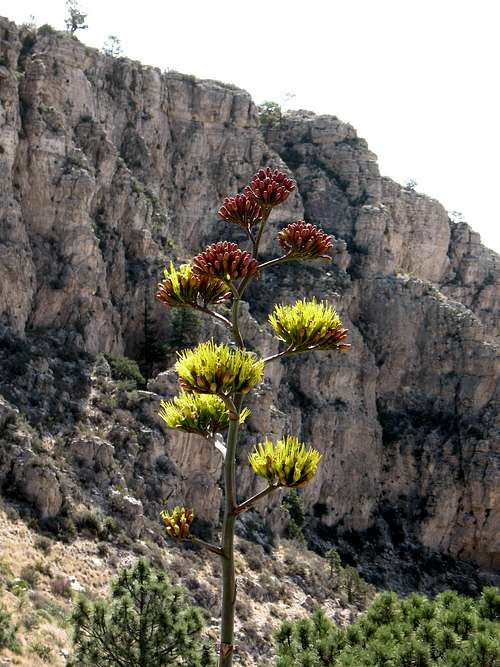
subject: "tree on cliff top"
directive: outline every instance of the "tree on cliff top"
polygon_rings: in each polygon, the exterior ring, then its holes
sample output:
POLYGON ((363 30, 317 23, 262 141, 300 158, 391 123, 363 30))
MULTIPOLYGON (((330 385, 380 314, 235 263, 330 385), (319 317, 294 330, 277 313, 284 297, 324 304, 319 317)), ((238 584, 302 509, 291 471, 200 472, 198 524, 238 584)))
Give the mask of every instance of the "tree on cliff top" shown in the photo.
POLYGON ((83 12, 79 4, 78 0, 66 0, 66 4, 67 16, 65 20, 66 28, 72 35, 79 29, 87 29, 88 25, 85 22, 87 14, 83 12))

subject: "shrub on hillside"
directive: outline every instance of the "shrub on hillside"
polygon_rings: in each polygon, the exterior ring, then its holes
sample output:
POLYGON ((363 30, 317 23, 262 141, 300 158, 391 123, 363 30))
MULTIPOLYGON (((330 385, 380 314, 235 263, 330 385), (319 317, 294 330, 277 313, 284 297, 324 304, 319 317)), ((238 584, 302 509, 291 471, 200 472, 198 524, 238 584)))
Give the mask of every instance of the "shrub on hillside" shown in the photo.
POLYGON ((129 358, 111 354, 104 355, 110 366, 111 370, 112 378, 119 383, 120 388, 129 391, 146 386, 145 385, 145 380, 136 361, 129 358))
POLYGON ((10 615, 8 613, 0 603, 0 649, 7 648, 13 650, 17 650, 16 633, 16 627, 12 623, 10 615))

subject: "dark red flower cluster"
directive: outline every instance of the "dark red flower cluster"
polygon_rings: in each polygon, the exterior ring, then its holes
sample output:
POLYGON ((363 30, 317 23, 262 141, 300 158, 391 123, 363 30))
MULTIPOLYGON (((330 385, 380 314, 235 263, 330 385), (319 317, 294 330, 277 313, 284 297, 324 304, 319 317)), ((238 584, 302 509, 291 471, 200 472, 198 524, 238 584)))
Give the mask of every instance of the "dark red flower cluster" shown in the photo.
POLYGON ((225 197, 223 205, 219 210, 218 214, 222 219, 239 225, 246 229, 262 221, 262 212, 260 206, 254 201, 250 199, 244 194, 238 194, 233 197, 225 197))
POLYGON ((237 244, 225 241, 212 244, 194 258, 192 262, 192 269, 194 274, 200 277, 206 275, 217 277, 227 282, 241 279, 256 273, 258 268, 257 260, 249 253, 240 249, 237 244))
POLYGON ((293 257, 308 259, 320 258, 331 259, 331 257, 325 253, 333 247, 332 237, 328 235, 322 230, 313 225, 302 220, 290 224, 279 232, 278 237, 280 245, 288 251, 293 257))
POLYGON ((255 202, 262 208, 269 209, 284 202, 295 187, 294 182, 284 173, 277 170, 272 170, 269 168, 259 170, 252 180, 249 186, 245 187, 244 194, 251 200, 255 202))

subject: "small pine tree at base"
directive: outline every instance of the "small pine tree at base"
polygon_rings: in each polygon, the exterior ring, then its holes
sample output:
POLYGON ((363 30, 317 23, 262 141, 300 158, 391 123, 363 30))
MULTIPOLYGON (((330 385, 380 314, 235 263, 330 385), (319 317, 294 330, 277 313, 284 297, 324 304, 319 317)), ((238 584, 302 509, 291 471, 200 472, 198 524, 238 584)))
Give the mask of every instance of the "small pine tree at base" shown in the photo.
POLYGON ((171 584, 164 572, 154 569, 147 561, 140 559, 133 567, 122 570, 112 584, 110 597, 93 603, 82 596, 75 605, 71 620, 74 630, 75 659, 72 665, 99 667, 167 667, 171 665, 183 665, 187 667, 212 667, 215 663, 213 653, 203 641, 201 635, 203 623, 201 611, 185 604, 182 591, 171 584))

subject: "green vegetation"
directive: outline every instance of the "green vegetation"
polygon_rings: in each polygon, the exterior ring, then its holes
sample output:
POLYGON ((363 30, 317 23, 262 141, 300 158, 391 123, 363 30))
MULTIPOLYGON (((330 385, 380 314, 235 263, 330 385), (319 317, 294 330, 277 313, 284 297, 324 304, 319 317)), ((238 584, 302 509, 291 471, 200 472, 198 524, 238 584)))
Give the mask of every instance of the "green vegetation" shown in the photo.
POLYGON ((118 382, 118 386, 126 391, 131 391, 138 388, 143 388, 145 385, 145 380, 138 366, 137 362, 127 357, 109 354, 104 355, 110 366, 113 379, 118 382))
POLYGON ((287 510, 289 517, 289 522, 287 530, 287 536, 302 543, 304 542, 304 536, 303 532, 305 520, 305 512, 302 498, 297 489, 291 489, 287 495, 282 499, 282 506, 287 510))
POLYGON ((109 56, 114 57, 120 57, 123 52, 121 41, 116 35, 109 35, 106 39, 103 48, 104 53, 109 56))
POLYGON ((346 628, 341 628, 332 623, 320 609, 310 617, 293 623, 285 622, 275 634, 277 654, 276 667, 500 667, 500 592, 496 587, 484 588, 481 598, 475 600, 450 592, 441 593, 433 601, 416 594, 399 601, 395 593, 383 593, 378 596, 372 606, 357 622, 346 628))
POLYGON ((258 105, 257 109, 260 122, 261 125, 270 126, 278 125, 281 122, 282 114, 281 106, 277 102, 271 101, 264 101, 262 104, 258 105))
POLYGON ((329 564, 330 572, 330 577, 332 577, 336 574, 338 575, 342 568, 341 560, 340 556, 338 552, 335 548, 331 548, 326 552, 325 556, 329 564))
POLYGON ((66 7, 67 15, 65 19, 66 29, 73 35, 78 30, 87 29, 88 26, 85 22, 87 14, 83 12, 79 4, 78 0, 66 0, 66 7))
POLYGON ((202 639, 203 618, 200 611, 185 604, 182 591, 171 584, 163 571, 154 569, 147 561, 141 559, 132 567, 121 571, 111 585, 111 592, 107 599, 92 602, 84 597, 78 599, 72 615, 72 622, 74 630, 75 661, 72 665, 100 667, 122 666, 127 667, 163 667, 171 665, 183 665, 187 667, 208 667, 214 664, 214 655, 202 639))
POLYGON ((201 327, 201 323, 199 315, 194 311, 184 308, 180 308, 173 311, 171 317, 171 332, 167 342, 166 348, 168 351, 172 350, 176 350, 187 347, 192 347, 198 343, 201 327))
POLYGON ((16 632, 17 628, 12 623, 10 615, 0 603, 0 649, 4 648, 8 648, 12 650, 17 650, 16 632))

